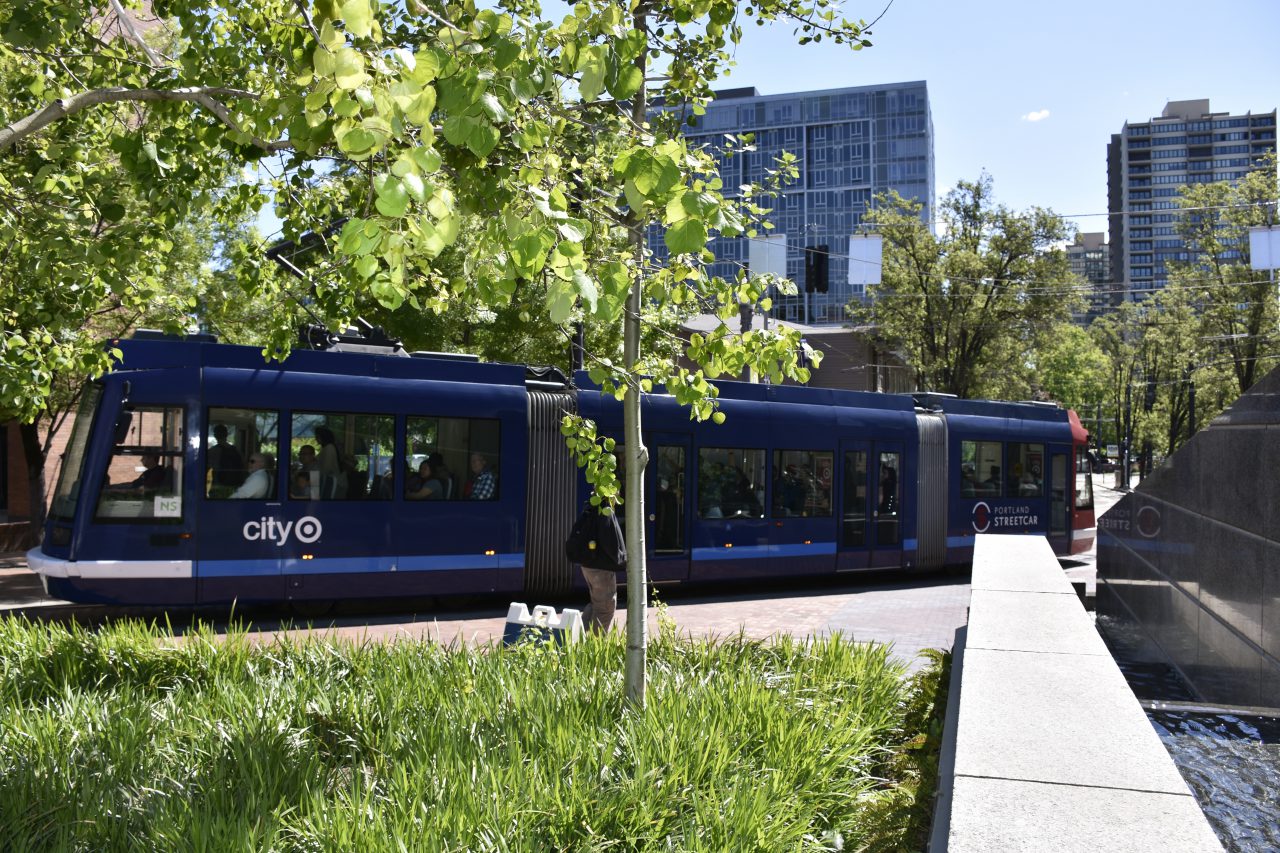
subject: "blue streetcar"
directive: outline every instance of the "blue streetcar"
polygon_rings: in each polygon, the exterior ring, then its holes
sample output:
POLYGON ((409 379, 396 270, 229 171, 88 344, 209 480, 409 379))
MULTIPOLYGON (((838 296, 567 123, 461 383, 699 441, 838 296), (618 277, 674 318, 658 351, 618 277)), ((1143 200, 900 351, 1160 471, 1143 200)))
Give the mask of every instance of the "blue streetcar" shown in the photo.
MULTIPOLYGON (((118 343, 124 357, 116 370, 88 385, 67 446, 41 546, 28 554, 50 595, 71 601, 176 606, 522 591, 542 595, 567 592, 577 575, 563 554, 563 542, 588 492, 558 430, 566 410, 597 420, 601 433, 622 436, 622 408, 579 374, 570 382, 558 374, 440 354, 420 354, 348 341, 323 350, 297 350, 283 363, 265 364, 257 349, 218 344, 212 338, 141 335, 118 343)), ((649 577, 657 583, 820 575, 878 569, 930 570, 970 561, 976 531, 1046 534, 1059 553, 1081 552, 1092 543, 1094 527, 1085 434, 1073 413, 1050 405, 957 400, 943 395, 898 395, 720 382, 724 425, 694 424, 671 397, 658 393, 644 398, 643 423, 651 460, 645 475, 649 577)))

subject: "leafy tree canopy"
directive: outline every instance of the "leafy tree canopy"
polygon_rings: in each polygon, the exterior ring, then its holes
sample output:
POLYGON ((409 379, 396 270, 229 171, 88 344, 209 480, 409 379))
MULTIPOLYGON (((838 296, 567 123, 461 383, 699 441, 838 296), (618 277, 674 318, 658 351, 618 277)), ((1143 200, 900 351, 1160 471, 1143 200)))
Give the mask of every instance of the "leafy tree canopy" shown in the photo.
MULTIPOLYGON (((0 147, 6 191, 34 209, 59 202, 82 229, 114 230, 118 223, 152 223, 158 231, 130 235, 126 248, 163 256, 170 227, 195 206, 255 207, 259 192, 242 167, 269 155, 283 158, 273 189, 276 209, 291 239, 346 221, 330 239, 330 261, 305 294, 279 284, 266 327, 266 353, 280 356, 291 344, 301 304, 324 321, 343 322, 370 296, 390 311, 406 304, 445 311, 460 300, 496 311, 528 284, 540 288, 533 323, 623 325, 624 357, 597 359, 592 372, 606 389, 626 398, 629 556, 636 626, 628 647, 642 649, 644 592, 641 476, 647 459, 640 434, 638 395, 659 381, 698 418, 719 417, 709 377, 752 369, 769 377, 806 379, 796 333, 784 328, 738 335, 729 330, 740 302, 761 302, 764 283, 745 275, 727 281, 708 275, 710 236, 752 234, 765 210, 757 190, 722 186, 711 152, 691 148, 679 132, 678 111, 649 116, 650 85, 666 105, 685 105, 698 114, 749 22, 789 21, 800 39, 866 46, 864 24, 840 18, 835 0, 585 0, 551 21, 535 0, 382 3, 378 0, 152 1, 154 19, 122 11, 119 0, 99 11, 51 0, 0 5, 0 61, 9 98, 0 114, 0 147), (727 323, 677 346, 696 367, 641 350, 641 327, 649 315, 696 304, 715 306, 727 323), (468 216, 476 218, 457 275, 436 263, 463 232, 468 216), (660 264, 644 250, 647 230, 661 227, 670 257, 660 264), (81 175, 63 155, 74 142, 94 176, 81 175), (113 181, 132 188, 124 198, 112 193, 113 181)), ((94 292, 58 314, 6 317, 6 349, 2 392, 26 414, 39 410, 42 393, 27 394, 12 364, 51 359, 58 335, 112 286, 139 292, 107 252, 81 258, 85 243, 67 239, 71 260, 94 292)), ((611 440, 575 441, 603 503, 617 502, 611 440)), ((22 235, 20 218, 3 224, 6 241, 22 235)), ((76 276, 64 270, 46 281, 69 282, 76 276)), ((628 683, 634 700, 635 671, 629 658, 628 683)))
POLYGON ((851 304, 850 311, 858 321, 869 324, 884 345, 900 352, 916 373, 919 387, 968 397, 1006 394, 1028 386, 1032 345, 1048 329, 1068 320, 1073 303, 1069 265, 1060 244, 1071 236, 1067 223, 1050 211, 1038 207, 1020 214, 994 202, 991 177, 984 174, 975 182, 960 181, 939 206, 936 227, 921 220, 921 203, 901 198, 896 192, 879 195, 863 221, 868 230, 884 237, 883 283, 869 288, 870 302, 851 304))

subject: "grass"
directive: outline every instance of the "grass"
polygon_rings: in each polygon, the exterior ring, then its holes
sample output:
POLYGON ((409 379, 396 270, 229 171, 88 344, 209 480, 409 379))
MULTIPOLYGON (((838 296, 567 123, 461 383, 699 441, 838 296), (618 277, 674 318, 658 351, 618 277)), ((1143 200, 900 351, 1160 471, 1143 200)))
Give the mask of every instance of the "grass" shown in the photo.
POLYGON ((223 638, 204 629, 175 640, 158 627, 124 622, 99 630, 0 620, 0 850, 498 850, 922 850, 931 810, 948 660, 935 655, 934 665, 908 679, 884 646, 855 644, 839 637, 761 642, 738 637, 714 643, 677 637, 668 626, 651 641, 648 707, 636 713, 622 704, 623 641, 619 634, 562 647, 533 642, 502 650, 450 649, 424 642, 346 643, 307 636, 258 646, 239 633, 223 638))

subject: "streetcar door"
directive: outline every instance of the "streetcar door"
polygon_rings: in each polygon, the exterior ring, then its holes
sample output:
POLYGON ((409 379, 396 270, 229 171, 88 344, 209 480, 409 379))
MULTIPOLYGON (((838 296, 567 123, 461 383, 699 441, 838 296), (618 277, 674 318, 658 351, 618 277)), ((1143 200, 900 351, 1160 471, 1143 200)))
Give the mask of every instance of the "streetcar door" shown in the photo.
POLYGON ((829 574, 836 568, 833 495, 835 476, 835 459, 831 450, 792 450, 774 449, 772 461, 770 511, 771 525, 771 557, 773 573, 780 577, 807 574, 829 574))
POLYGON ((648 573, 651 580, 658 583, 688 580, 689 575, 690 543, 691 484, 688 479, 690 440, 686 435, 654 434, 647 442, 651 450, 651 463, 647 466, 646 483, 646 503, 647 513, 646 532, 648 573))
POLYGON ((874 521, 871 539, 870 567, 875 568, 898 567, 902 565, 902 521, 903 515, 902 444, 897 442, 874 442, 872 446, 871 459, 874 463, 872 497, 875 502, 872 514, 874 521))
POLYGON ((1074 479, 1069 475, 1068 458, 1064 453, 1054 452, 1051 456, 1051 502, 1049 531, 1052 544, 1059 553, 1067 553, 1066 543, 1069 542, 1069 508, 1068 497, 1072 491, 1069 487, 1074 479))
POLYGON ((696 516, 693 526, 691 575, 699 579, 714 580, 768 575, 771 571, 770 525, 765 515, 767 465, 765 448, 723 447, 699 447, 695 458, 696 470, 696 516))
POLYGON ((198 604, 276 602, 285 599, 285 584, 282 572, 282 555, 285 543, 295 535, 294 524, 285 528, 281 498, 280 470, 288 466, 278 458, 280 417, 278 409, 212 405, 206 410, 199 441, 200 541, 196 573, 198 580, 198 604))
POLYGON ((839 508, 840 528, 837 534, 837 571, 854 571, 867 569, 870 564, 870 549, 872 541, 871 512, 874 505, 868 498, 871 483, 869 470, 870 446, 868 442, 842 442, 838 464, 840 473, 839 486, 839 508))

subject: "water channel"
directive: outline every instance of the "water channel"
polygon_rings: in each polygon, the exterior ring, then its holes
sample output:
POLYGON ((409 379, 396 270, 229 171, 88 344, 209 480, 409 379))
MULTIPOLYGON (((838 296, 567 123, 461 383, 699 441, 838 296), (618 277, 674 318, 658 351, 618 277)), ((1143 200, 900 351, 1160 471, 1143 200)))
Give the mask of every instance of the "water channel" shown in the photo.
POLYGON ((1171 665, 1155 663, 1134 626, 1120 625, 1101 616, 1098 627, 1119 666, 1224 847, 1230 853, 1273 853, 1280 850, 1280 714, 1269 716, 1201 705, 1171 665))

